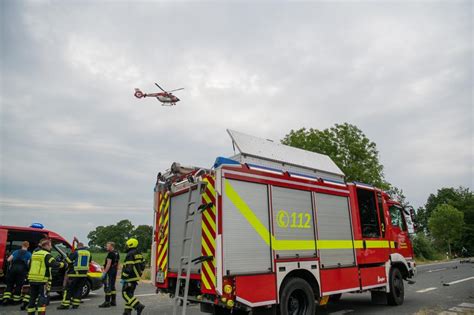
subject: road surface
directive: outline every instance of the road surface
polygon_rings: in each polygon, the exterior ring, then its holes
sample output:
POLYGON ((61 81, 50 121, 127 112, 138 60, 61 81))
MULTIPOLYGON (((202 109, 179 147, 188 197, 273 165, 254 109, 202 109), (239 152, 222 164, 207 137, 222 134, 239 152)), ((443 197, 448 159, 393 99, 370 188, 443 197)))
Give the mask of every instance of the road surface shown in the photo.
MULTIPOLYGON (((370 293, 358 294, 345 294, 339 302, 330 305, 325 309, 319 311, 320 314, 331 314, 335 315, 350 314, 412 314, 421 315, 436 314, 445 315, 474 314, 474 263, 460 264, 458 260, 452 262, 418 266, 416 284, 410 285, 406 284, 405 301, 403 305, 396 307, 370 304, 370 293)), ((56 295, 47 309, 47 314, 105 314, 121 314, 123 310, 123 300, 118 296, 119 305, 114 308, 100 309, 96 306, 103 302, 104 295, 102 291, 96 291, 85 300, 78 310, 59 311, 55 309, 61 301, 56 295)), ((154 294, 154 288, 149 284, 140 284, 137 290, 137 295, 142 303, 147 305, 143 314, 149 314, 172 315, 172 303, 168 297, 154 294)), ((0 314, 13 315, 26 313, 20 311, 18 306, 0 307, 0 314)), ((189 307, 188 315, 204 315, 199 310, 199 306, 194 305, 189 307)))

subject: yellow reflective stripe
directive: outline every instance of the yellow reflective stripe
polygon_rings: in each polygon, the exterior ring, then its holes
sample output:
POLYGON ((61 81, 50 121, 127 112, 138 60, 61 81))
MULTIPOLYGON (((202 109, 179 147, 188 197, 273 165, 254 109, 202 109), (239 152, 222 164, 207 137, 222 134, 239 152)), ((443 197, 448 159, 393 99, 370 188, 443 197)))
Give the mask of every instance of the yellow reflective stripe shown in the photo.
POLYGON ((272 249, 281 251, 282 250, 315 250, 315 241, 313 240, 278 240, 273 237, 275 236, 272 236, 272 249))
POLYGON ((353 248, 353 244, 352 240, 319 240, 317 241, 318 249, 351 249, 353 248))
POLYGON ((366 240, 366 247, 369 248, 389 248, 389 241, 383 240, 366 240))
MULTIPOLYGON (((243 216, 259 235, 264 242, 274 250, 314 250, 317 243, 317 249, 350 249, 354 248, 359 249, 363 248, 363 240, 318 240, 315 245, 315 240, 277 240, 274 236, 270 236, 270 232, 261 222, 242 198, 237 193, 227 179, 225 179, 225 192, 227 196, 243 216)), ((365 240, 366 248, 389 248, 392 243, 386 240, 365 240)))
POLYGON ((270 234, 267 228, 264 226, 245 202, 246 201, 242 200, 238 194, 231 185, 227 179, 225 179, 225 188, 226 194, 232 202, 244 217, 259 235, 266 244, 270 246, 270 234))
POLYGON ((205 288, 207 289, 211 289, 211 287, 205 276, 201 276, 201 280, 203 283, 205 288))
MULTIPOLYGON (((204 264, 205 268, 207 271, 207 272, 211 279, 215 287, 215 280, 214 271, 212 270, 211 269, 209 265, 208 264, 204 264)), ((203 277, 201 278, 205 278, 207 277, 203 277)))
POLYGON ((165 269, 167 264, 168 256, 165 256, 165 257, 162 263, 161 268, 163 271, 164 269, 166 273, 168 271, 165 269))
MULTIPOLYGON (((211 203, 212 202, 209 196, 205 193, 202 194, 204 195, 202 195, 204 199, 207 203, 211 203)), ((216 212, 215 211, 215 207, 214 204, 211 208, 212 212, 213 210, 214 216, 216 212)))
MULTIPOLYGON (((210 226, 211 226, 213 232, 215 233, 215 229, 214 224, 211 224, 214 222, 207 211, 203 213, 205 214, 204 215, 208 221, 210 226)), ((211 241, 215 238, 211 236, 209 232, 209 235, 207 235, 210 241, 211 239, 211 241)), ((203 223, 202 226, 204 228, 207 230, 207 225, 203 223)))
POLYGON ((214 187, 210 184, 210 182, 208 178, 205 178, 204 181, 207 182, 207 188, 211 193, 214 197, 216 194, 214 187))

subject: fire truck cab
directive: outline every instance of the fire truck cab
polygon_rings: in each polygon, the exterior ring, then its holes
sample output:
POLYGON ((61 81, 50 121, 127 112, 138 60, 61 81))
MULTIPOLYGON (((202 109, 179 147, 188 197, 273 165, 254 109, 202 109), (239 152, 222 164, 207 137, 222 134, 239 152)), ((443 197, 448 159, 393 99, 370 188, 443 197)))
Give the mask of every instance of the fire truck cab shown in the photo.
POLYGON ((287 146, 234 131, 228 132, 238 153, 230 158, 218 158, 211 169, 181 166, 175 162, 165 173, 159 173, 155 189, 152 275, 157 291, 170 294, 175 300, 175 308, 189 301, 200 303, 202 311, 217 314, 225 314, 234 309, 249 311, 253 314, 279 311, 281 315, 294 314, 313 315, 316 307, 340 298, 341 294, 370 291, 373 302, 399 306, 404 300, 404 280, 411 280, 417 272, 404 208, 382 190, 363 183, 346 183, 342 172, 328 156, 287 146))

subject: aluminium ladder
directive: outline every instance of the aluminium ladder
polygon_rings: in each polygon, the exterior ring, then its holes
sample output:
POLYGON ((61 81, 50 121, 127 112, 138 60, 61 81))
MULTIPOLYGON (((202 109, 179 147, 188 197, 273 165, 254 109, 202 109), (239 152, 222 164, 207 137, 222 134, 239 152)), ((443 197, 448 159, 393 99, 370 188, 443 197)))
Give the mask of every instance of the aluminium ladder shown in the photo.
POLYGON ((173 315, 177 315, 179 306, 182 306, 182 315, 186 315, 187 302, 191 271, 191 263, 195 260, 191 260, 191 258, 193 251, 195 228, 195 224, 198 217, 197 213, 208 207, 208 205, 201 205, 196 208, 196 200, 200 200, 202 191, 206 188, 207 183, 200 180, 199 182, 189 187, 188 198, 186 213, 184 224, 184 230, 182 242, 181 255, 178 264, 178 272, 175 293, 173 304, 173 315), (183 295, 180 295, 180 289, 183 279, 185 282, 183 295), (186 243, 189 242, 189 250, 186 254, 186 243), (186 265, 186 273, 183 277, 183 270, 186 265), (193 191, 198 195, 193 197, 193 191))

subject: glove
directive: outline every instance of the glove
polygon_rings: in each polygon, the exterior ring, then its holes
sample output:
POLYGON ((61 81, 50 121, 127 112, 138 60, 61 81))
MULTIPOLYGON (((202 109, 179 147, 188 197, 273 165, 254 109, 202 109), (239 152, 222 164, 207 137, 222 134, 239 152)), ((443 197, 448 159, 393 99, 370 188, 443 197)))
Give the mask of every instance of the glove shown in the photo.
POLYGON ((104 272, 103 271, 101 278, 103 280, 105 280, 107 276, 108 275, 104 272))
POLYGON ((126 281, 123 279, 121 279, 120 282, 123 286, 124 285, 126 284, 126 281))

